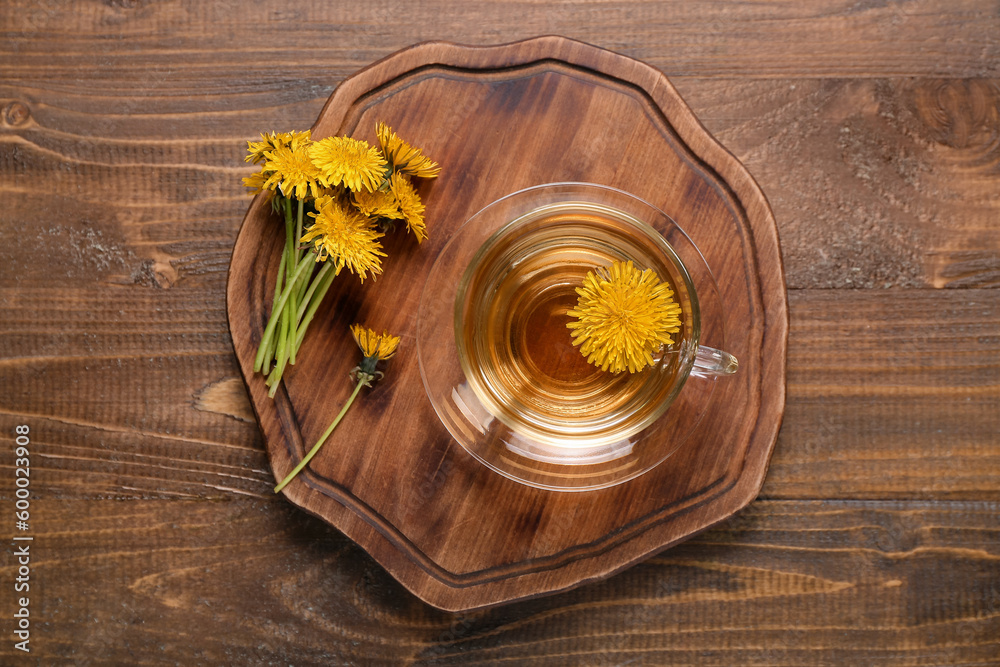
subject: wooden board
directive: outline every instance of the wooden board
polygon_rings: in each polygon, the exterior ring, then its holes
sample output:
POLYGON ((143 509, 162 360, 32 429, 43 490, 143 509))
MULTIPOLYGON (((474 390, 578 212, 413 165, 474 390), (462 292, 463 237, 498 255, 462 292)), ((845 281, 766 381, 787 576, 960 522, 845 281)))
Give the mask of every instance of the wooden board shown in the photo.
POLYGON ((401 234, 386 240, 386 273, 362 290, 348 278, 336 281, 296 365, 273 401, 267 398, 262 379, 251 374, 254 352, 267 317, 282 236, 265 197, 258 197, 249 209, 234 249, 228 288, 229 321, 235 347, 266 442, 272 467, 279 480, 295 465, 336 414, 352 388, 346 376, 358 360, 347 327, 357 320, 401 334, 404 343, 387 376, 353 408, 307 470, 287 488, 287 498, 344 531, 417 596, 445 610, 470 609, 561 590, 616 572, 733 514, 752 500, 761 486, 783 413, 787 305, 775 224, 763 195, 745 169, 703 129, 662 74, 637 61, 564 38, 547 37, 499 47, 473 48, 433 42, 404 50, 349 78, 335 91, 312 130, 315 138, 341 133, 371 140, 376 120, 383 120, 442 164, 443 176, 422 187, 431 239, 419 247, 401 234), (662 208, 688 231, 716 273, 731 335, 724 345, 742 361, 739 375, 718 386, 703 423, 679 451, 652 472, 612 489, 573 495, 533 489, 508 481, 480 466, 457 445, 438 422, 422 390, 414 347, 415 308, 426 273, 444 242, 471 214, 502 195, 538 183, 575 180, 623 188, 662 208))
POLYGON ((265 397, 262 381, 250 373, 254 350, 267 315, 281 234, 262 196, 250 208, 234 250, 228 293, 230 328, 277 479, 287 474, 335 415, 351 388, 345 377, 357 359, 346 327, 357 320, 402 334, 404 347, 384 380, 353 409, 318 456, 286 492, 293 502, 333 523, 367 550, 407 587, 428 602, 447 609, 474 608, 566 588, 617 571, 732 514, 758 494, 784 406, 784 353, 787 325, 784 285, 774 223, 762 194, 740 165, 707 135, 660 73, 635 61, 566 39, 550 37, 486 50, 431 43, 404 51, 349 79, 334 93, 313 129, 315 137, 344 134, 370 138, 375 121, 383 119, 441 163, 445 176, 423 187, 432 239, 418 248, 399 235, 388 241, 386 274, 362 291, 345 279, 335 285, 298 365, 287 374, 284 387, 273 402, 265 397), (735 381, 721 384, 702 426, 672 458, 649 474, 613 489, 569 495, 527 488, 488 472, 458 447, 435 418, 420 381, 413 346, 416 304, 426 272, 444 242, 471 214, 498 197, 531 184, 579 179, 620 187, 651 201, 684 225, 715 269, 731 328, 746 333, 725 343, 744 363, 735 381))

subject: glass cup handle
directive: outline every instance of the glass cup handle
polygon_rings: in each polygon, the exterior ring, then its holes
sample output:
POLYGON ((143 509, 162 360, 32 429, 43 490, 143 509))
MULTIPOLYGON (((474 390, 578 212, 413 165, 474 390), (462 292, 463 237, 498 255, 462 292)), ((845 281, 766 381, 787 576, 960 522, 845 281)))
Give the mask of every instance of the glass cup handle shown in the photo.
POLYGON ((724 351, 705 346, 699 346, 694 361, 690 375, 703 378, 713 378, 735 374, 738 369, 738 360, 732 355, 724 351))

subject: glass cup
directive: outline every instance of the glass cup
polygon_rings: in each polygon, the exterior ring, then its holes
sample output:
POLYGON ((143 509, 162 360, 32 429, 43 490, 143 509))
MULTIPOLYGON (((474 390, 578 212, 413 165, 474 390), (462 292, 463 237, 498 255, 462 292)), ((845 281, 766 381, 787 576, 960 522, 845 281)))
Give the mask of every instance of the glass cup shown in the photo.
POLYGON ((710 401, 715 379, 737 372, 735 357, 702 341, 706 323, 718 348, 724 347, 724 319, 716 283, 699 250, 674 221, 653 206, 623 191, 584 183, 556 183, 529 188, 500 199, 473 216, 446 244, 430 270, 420 301, 417 332, 419 366, 427 394, 441 421, 458 443, 489 468, 519 482, 546 489, 573 491, 602 488, 627 481, 653 468, 679 447, 701 419, 710 401), (682 311, 680 331, 655 356, 654 365, 636 373, 613 373, 589 364, 574 343, 567 325, 585 274, 620 259, 642 270, 649 268, 669 284, 682 311))

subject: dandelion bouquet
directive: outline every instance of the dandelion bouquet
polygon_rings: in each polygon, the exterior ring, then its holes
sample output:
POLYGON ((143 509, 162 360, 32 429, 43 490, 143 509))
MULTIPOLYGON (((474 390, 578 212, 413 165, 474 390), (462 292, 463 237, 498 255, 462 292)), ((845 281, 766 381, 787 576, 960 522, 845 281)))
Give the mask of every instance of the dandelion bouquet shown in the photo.
POLYGON ((310 131, 261 134, 261 140, 248 142, 247 160, 261 169, 243 180, 255 193, 270 192, 272 209, 284 219, 285 242, 276 278, 272 309, 255 357, 254 372, 264 373, 272 398, 288 365, 293 365, 308 328, 333 281, 345 268, 363 281, 380 275, 385 254, 379 239, 398 222, 420 242, 427 238, 424 206, 410 179, 437 177, 440 167, 383 123, 376 124, 377 147, 350 137, 329 137, 313 141, 310 131))

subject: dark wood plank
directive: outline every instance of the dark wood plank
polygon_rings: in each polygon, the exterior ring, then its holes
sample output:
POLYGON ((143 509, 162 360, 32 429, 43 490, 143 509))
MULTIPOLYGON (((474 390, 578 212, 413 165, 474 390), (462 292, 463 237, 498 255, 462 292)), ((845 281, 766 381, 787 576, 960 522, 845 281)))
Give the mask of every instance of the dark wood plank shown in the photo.
MULTIPOLYGON (((185 290, 123 290, 111 287, 60 291, 49 289, 0 290, 0 332, 7 356, 1 363, 0 432, 24 420, 32 426, 49 456, 36 464, 44 495, 70 498, 129 497, 230 497, 232 493, 268 497, 273 480, 224 326, 224 304, 220 296, 185 290)), ((789 384, 785 417, 762 494, 770 498, 998 499, 996 480, 1000 472, 1000 338, 1000 291, 994 290, 794 290, 790 292, 789 384)), ((11 489, 12 480, 0 476, 0 489, 11 489)))
POLYGON ((784 77, 793 72, 825 77, 908 76, 995 76, 1000 52, 995 36, 1000 23, 995 4, 973 0, 949 2, 914 0, 900 3, 842 0, 826 3, 803 3, 787 0, 764 3, 641 3, 610 1, 571 7, 556 2, 525 0, 507 4, 476 0, 458 6, 443 0, 417 3, 295 3, 279 8, 228 0, 206 3, 187 0, 159 9, 126 0, 88 6, 88 11, 60 11, 53 5, 22 0, 5 3, 6 24, 11 26, 6 49, 0 53, 0 78, 17 83, 51 87, 75 84, 67 72, 82 60, 93 68, 92 78, 106 84, 109 96, 134 93, 127 80, 156 82, 173 104, 183 107, 184 101, 172 95, 178 81, 196 76, 208 81, 203 94, 237 90, 249 98, 269 96, 278 105, 331 74, 340 78, 405 46, 425 40, 451 40, 476 44, 492 44, 557 33, 645 60, 670 75, 784 77), (179 68, 163 62, 163 55, 175 58, 179 68), (291 78, 307 82, 307 86, 288 85, 291 78))
MULTIPOLYGON (((798 78, 746 80, 683 77, 674 82, 705 126, 746 165, 768 195, 778 223, 789 288, 995 287, 1000 279, 1000 227, 993 223, 1000 212, 1000 149, 992 139, 1000 130, 999 80, 878 79, 815 80, 798 78)), ((39 91, 29 102, 18 88, 10 90, 11 99, 23 99, 26 119, 16 124, 0 124, 0 189, 7 203, 0 212, 0 285, 61 286, 67 277, 78 281, 161 287, 215 287, 224 282, 235 231, 249 203, 239 179, 251 170, 242 161, 246 140, 265 130, 310 127, 339 78, 331 77, 311 89, 316 95, 274 108, 263 97, 250 104, 238 92, 203 98, 195 86, 183 92, 192 106, 179 114, 153 100, 143 109, 117 116, 112 129, 87 106, 97 95, 80 68, 81 82, 72 90, 39 91)))
POLYGON ((864 80, 840 80, 790 80, 786 82, 681 80, 677 85, 709 129, 746 164, 768 194, 780 227, 782 250, 790 288, 1000 287, 1000 147, 995 140, 1000 130, 1000 85, 997 80, 864 80))
POLYGON ((790 292, 789 394, 785 420, 763 493, 768 497, 887 498, 1000 498, 1000 335, 1000 293, 996 290, 812 290, 790 292))
MULTIPOLYGON (((221 292, 106 287, 85 289, 8 289, 0 291, 4 315, 0 329, 5 348, 0 373, 5 390, 0 398, 0 420, 9 434, 17 422, 30 425, 34 442, 43 447, 47 457, 35 462, 39 485, 49 497, 207 497, 241 493, 263 494, 271 478, 260 444, 259 432, 248 405, 224 325, 224 299, 221 292)), ((0 483, 12 493, 12 477, 0 483)))
MULTIPOLYGON (((900 665, 988 664, 1000 653, 1000 506, 994 502, 758 502, 729 522, 613 578, 549 598, 463 615, 443 613, 420 603, 342 534, 280 500, 182 501, 86 501, 47 499, 34 500, 32 517, 31 660, 44 665, 74 655, 99 664, 467 665, 509 663, 540 665, 587 664, 756 664, 789 665, 885 661, 900 665)), ((0 657, 7 662, 21 656, 9 641, 0 644, 0 657)))

